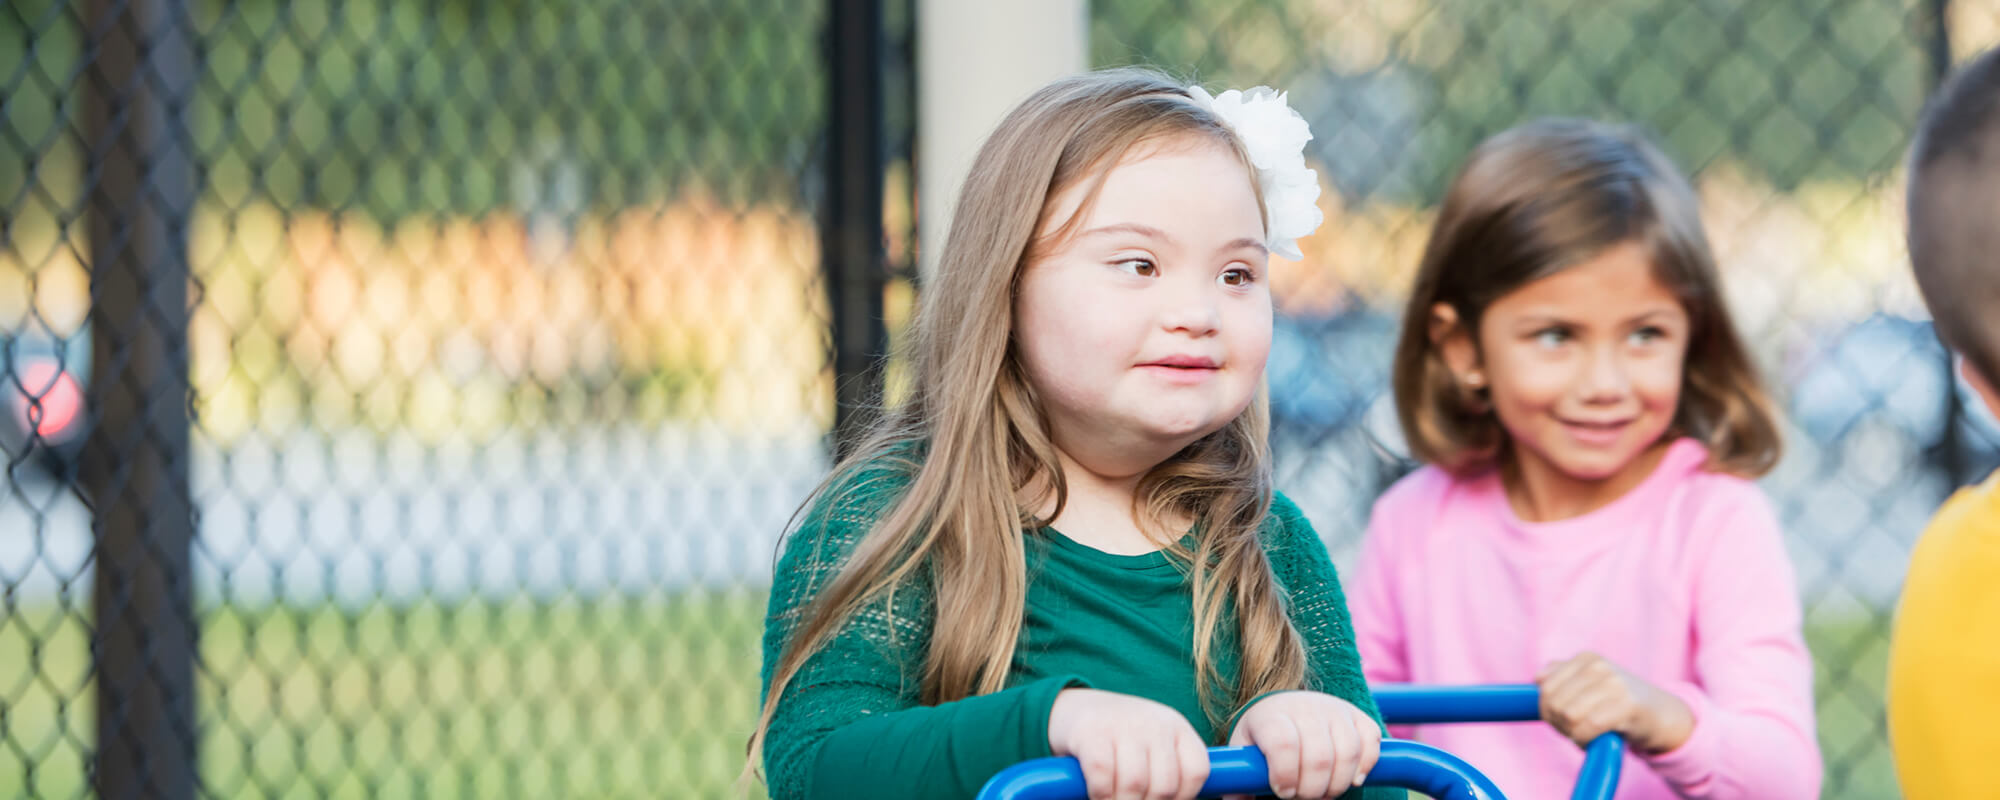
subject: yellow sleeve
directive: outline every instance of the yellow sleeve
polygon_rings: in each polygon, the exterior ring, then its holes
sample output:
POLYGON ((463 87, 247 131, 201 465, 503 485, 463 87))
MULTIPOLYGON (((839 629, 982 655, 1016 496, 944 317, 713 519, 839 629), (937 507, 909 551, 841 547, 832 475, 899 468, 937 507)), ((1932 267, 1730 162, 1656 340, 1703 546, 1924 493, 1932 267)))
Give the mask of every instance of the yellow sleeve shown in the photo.
POLYGON ((1982 486, 1960 492, 1943 506, 1915 546, 1896 617, 1888 664, 1888 716, 1891 744, 1901 785, 1908 800, 1989 796, 2000 780, 2000 684, 2000 472, 1982 486))

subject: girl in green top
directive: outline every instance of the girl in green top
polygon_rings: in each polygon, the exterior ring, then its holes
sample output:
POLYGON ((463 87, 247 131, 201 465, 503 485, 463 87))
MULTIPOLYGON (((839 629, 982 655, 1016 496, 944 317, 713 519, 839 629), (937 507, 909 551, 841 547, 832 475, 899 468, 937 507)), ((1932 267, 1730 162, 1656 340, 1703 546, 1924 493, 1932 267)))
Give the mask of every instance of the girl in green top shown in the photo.
POLYGON ((776 798, 967 798, 1005 765, 1050 754, 1078 757, 1094 798, 1193 798, 1206 775, 1208 744, 1256 745, 1264 750, 1279 797, 1328 798, 1357 786, 1375 761, 1383 729, 1360 672, 1343 597, 1323 546, 1296 507, 1271 488, 1263 372, 1272 334, 1267 255, 1298 257, 1295 240, 1319 224, 1317 177, 1302 162, 1307 124, 1268 89, 1212 96, 1146 71, 1101 72, 1052 83, 1011 111, 984 145, 969 173, 936 273, 924 289, 909 353, 913 387, 810 499, 776 569, 764 642, 764 707, 750 746, 776 798))

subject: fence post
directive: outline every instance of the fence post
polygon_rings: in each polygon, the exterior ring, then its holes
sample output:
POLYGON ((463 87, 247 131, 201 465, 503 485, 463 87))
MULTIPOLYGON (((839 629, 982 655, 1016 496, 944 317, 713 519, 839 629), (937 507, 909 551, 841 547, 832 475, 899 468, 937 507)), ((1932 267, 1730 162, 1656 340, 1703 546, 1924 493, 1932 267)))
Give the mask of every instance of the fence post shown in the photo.
MULTIPOLYGON (((1941 366, 1944 378, 1944 418, 1939 440, 1932 445, 1931 455, 1946 476, 1946 497, 1970 479, 1966 454, 1960 441, 1964 412, 1958 393, 1952 354, 1946 349, 1941 366)), ((1949 0, 1924 0, 1918 19, 1918 25, 1923 41, 1927 69, 1926 98, 1933 96, 1948 76, 1952 65, 1952 55, 1949 26, 1949 0)))
POLYGON ((190 568, 194 524, 190 489, 189 264, 188 237, 197 185, 188 121, 197 71, 192 15, 185 0, 90 0, 85 19, 85 136, 93 365, 88 396, 92 424, 79 478, 93 516, 94 566, 92 649, 96 683, 96 747, 91 776, 98 797, 179 800, 194 797, 196 740, 194 665, 196 639, 190 568))
POLYGON ((1007 111, 1046 83, 1089 68, 1089 3, 1085 0, 1012 0, 1008 2, 964 2, 960 0, 918 0, 917 60, 919 155, 921 162, 919 198, 921 273, 927 275, 937 264, 959 191, 975 154, 1007 111))
POLYGON ((835 453, 845 456, 872 416, 882 377, 878 362, 887 346, 882 297, 887 278, 887 257, 883 237, 884 154, 883 19, 880 0, 830 0, 826 45, 829 81, 825 202, 821 219, 822 260, 830 293, 836 405, 835 453))

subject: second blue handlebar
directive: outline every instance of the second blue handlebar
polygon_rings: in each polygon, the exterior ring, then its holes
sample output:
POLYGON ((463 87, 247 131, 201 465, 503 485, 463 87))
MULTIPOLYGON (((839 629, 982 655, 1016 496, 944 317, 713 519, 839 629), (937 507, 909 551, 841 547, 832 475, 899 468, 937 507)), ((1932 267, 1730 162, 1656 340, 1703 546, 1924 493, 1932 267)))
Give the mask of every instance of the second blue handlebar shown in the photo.
MULTIPOLYGON (((1539 691, 1534 684, 1510 684, 1443 686, 1385 685, 1372 685, 1371 690, 1385 721, 1391 724, 1412 724, 1531 721, 1540 720, 1539 691)), ((1589 747, 1571 796, 1573 800, 1599 800, 1613 797, 1620 777, 1625 746, 1623 738, 1614 733, 1606 733, 1594 739, 1589 747)))

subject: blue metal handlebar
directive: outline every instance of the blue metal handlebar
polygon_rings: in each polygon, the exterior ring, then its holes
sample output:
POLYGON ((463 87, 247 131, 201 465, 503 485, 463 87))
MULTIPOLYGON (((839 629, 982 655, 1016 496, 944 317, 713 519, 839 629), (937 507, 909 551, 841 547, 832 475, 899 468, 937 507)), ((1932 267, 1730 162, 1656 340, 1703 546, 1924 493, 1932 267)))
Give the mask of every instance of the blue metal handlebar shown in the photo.
POLYGON ((1611 800, 1617 792, 1625 749, 1625 741, 1617 733, 1605 733, 1593 739, 1587 750, 1583 766, 1580 770, 1571 796, 1572 800, 1611 800))
POLYGON ((1538 689, 1533 683, 1453 686, 1371 685, 1371 692, 1386 723, 1398 724, 1536 721, 1540 719, 1538 689))
MULTIPOLYGON (((1412 789, 1439 800, 1505 800, 1502 794, 1483 774, 1459 758, 1430 745, 1404 740, 1384 739, 1377 764, 1369 773, 1364 786, 1412 789)), ((1087 786, 1079 763, 1073 756, 1031 760, 1014 765, 993 777, 977 796, 978 800, 1088 800, 1087 786)), ((1261 752, 1253 747, 1210 748, 1210 774, 1199 796, 1212 797, 1227 794, 1268 794, 1268 766, 1261 752)))
MULTIPOLYGON (((1523 722, 1540 720, 1538 688, 1531 684, 1445 686, 1378 685, 1370 688, 1386 722, 1390 724, 1426 724, 1472 722, 1523 722)), ((1484 775, 1458 757, 1427 744, 1385 738, 1376 767, 1370 772, 1365 785, 1411 789, 1442 800, 1504 800, 1500 792, 1484 775)), ((1072 757, 1027 761, 1004 770, 987 783, 977 800, 1085 800, 1088 791, 1079 763, 1072 757)), ((1268 765, 1255 747, 1211 748, 1211 772, 1200 796, 1268 793, 1268 765)), ((1572 800, 1610 800, 1618 787, 1625 745, 1621 736, 1607 732, 1591 742, 1571 796, 1572 800)))
MULTIPOLYGON (((1536 721, 1540 719, 1538 688, 1533 683, 1449 686, 1375 685, 1371 690, 1385 721, 1391 724, 1536 721)), ((1591 742, 1571 796, 1572 800, 1609 800, 1616 793, 1626 744, 1617 733, 1605 733, 1591 742)))

